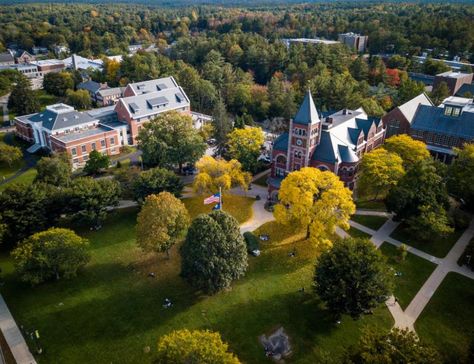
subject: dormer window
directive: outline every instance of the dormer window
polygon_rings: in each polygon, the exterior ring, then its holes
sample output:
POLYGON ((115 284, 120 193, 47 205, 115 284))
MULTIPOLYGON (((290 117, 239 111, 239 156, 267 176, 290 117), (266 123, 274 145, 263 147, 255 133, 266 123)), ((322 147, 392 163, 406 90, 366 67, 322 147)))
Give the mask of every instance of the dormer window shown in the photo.
POLYGON ((453 108, 452 115, 452 116, 457 117, 460 115, 461 111, 461 109, 459 108, 453 108))
POLYGON ((462 108, 460 107, 454 106, 450 106, 446 105, 444 109, 444 115, 449 116, 458 117, 461 113, 462 108))

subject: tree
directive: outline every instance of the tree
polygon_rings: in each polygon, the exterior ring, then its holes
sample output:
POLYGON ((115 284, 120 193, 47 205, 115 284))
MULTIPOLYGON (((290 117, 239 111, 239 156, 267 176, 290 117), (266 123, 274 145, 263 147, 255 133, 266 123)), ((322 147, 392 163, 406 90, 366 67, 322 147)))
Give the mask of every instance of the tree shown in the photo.
POLYGON ((430 158, 430 154, 424 142, 416 140, 405 134, 401 134, 399 135, 393 136, 385 140, 384 147, 388 152, 394 153, 400 156, 403 161, 403 166, 407 169, 412 166, 415 162, 426 159, 430 158))
POLYGON ((364 313, 375 308, 387 299, 391 291, 393 277, 382 253, 367 239, 359 239, 349 238, 336 241, 331 249, 323 252, 319 258, 316 265, 314 282, 315 286, 315 291, 331 312, 338 318, 343 314, 348 314, 357 319, 364 313))
POLYGON ((101 153, 96 150, 94 150, 89 153, 89 159, 88 159, 84 168, 84 172, 88 174, 95 174, 99 173, 102 169, 104 169, 108 167, 110 163, 110 159, 108 155, 106 154, 101 153))
POLYGON ((427 58, 423 65, 424 73, 429 75, 433 75, 433 76, 450 70, 450 67, 442 61, 438 61, 431 59, 433 58, 427 58))
POLYGON ((183 185, 179 177, 174 172, 161 168, 154 168, 140 173, 134 181, 133 184, 134 199, 139 202, 143 202, 148 195, 155 194, 165 191, 172 193, 175 197, 180 197, 181 193, 183 189, 183 185))
POLYGON ((193 220, 181 249, 182 264, 181 269, 181 274, 191 285, 208 293, 215 293, 224 288, 229 287, 232 281, 238 279, 244 275, 248 265, 247 258, 246 244, 240 232, 239 225, 235 218, 223 211, 217 210, 207 215, 202 214, 193 220))
POLYGON ((449 200, 446 186, 441 176, 438 175, 435 165, 431 160, 420 160, 415 163, 400 180, 396 186, 390 190, 385 201, 388 209, 396 214, 396 218, 402 220, 406 220, 412 228, 414 232, 419 232, 419 238, 428 239, 434 235, 443 234, 450 232, 446 215, 446 211, 449 207, 449 200), (419 230, 422 226, 425 230, 419 230))
POLYGON ((137 218, 137 244, 146 252, 166 252, 169 259, 169 249, 184 237, 187 228, 189 224, 189 214, 184 204, 178 199, 168 192, 162 192, 157 195, 153 194, 146 197, 145 202, 137 218))
POLYGON ((96 227, 99 226, 106 216, 108 207, 112 207, 118 204, 120 193, 120 186, 117 181, 109 179, 94 179, 90 177, 80 177, 72 180, 68 189, 65 194, 64 198, 68 203, 65 211, 73 221, 96 227))
POLYGON ((410 79, 406 79, 408 80, 403 81, 400 86, 398 90, 397 103, 401 105, 419 95, 424 92, 425 88, 424 84, 422 82, 418 82, 410 79))
POLYGON ((190 363, 211 364, 239 364, 239 361, 232 353, 228 352, 228 345, 223 342, 219 334, 208 331, 197 330, 191 331, 185 329, 174 331, 160 338, 158 345, 157 363, 182 364, 190 363))
POLYGON ((447 174, 448 178, 447 183, 449 191, 465 202, 468 207, 472 210, 474 209, 474 144, 464 144, 463 148, 455 149, 456 154, 456 158, 451 165, 447 174))
POLYGON ((198 174, 195 179, 193 185, 194 190, 199 193, 209 192, 214 193, 218 192, 219 188, 223 191, 229 190, 231 188, 238 185, 244 190, 247 190, 252 178, 251 174, 243 171, 240 162, 234 159, 228 161, 218 158, 216 159, 210 156, 204 156, 195 164, 198 170, 198 174))
POLYGON ((381 105, 379 104, 375 98, 366 98, 361 101, 361 105, 363 109, 367 114, 369 116, 376 117, 380 118, 381 117, 385 114, 385 112, 381 105))
POLYGON ((50 228, 49 230, 37 233, 31 236, 21 243, 12 251, 12 255, 17 272, 23 281, 30 283, 34 285, 50 280, 54 278, 58 280, 62 277, 67 278, 75 276, 78 269, 87 264, 90 258, 87 249, 89 244, 87 240, 82 238, 75 234, 72 230, 60 228, 50 228))
POLYGON ((44 75, 43 86, 46 92, 53 95, 61 97, 66 95, 66 90, 74 88, 74 79, 70 72, 51 72, 44 75))
POLYGON ((172 168, 178 165, 181 172, 184 163, 194 164, 204 153, 206 149, 206 145, 199 133, 193 126, 192 118, 188 115, 174 111, 161 114, 156 118, 150 122, 144 125, 139 134, 138 139, 139 147, 143 153, 143 160, 146 165, 172 168))
POLYGON ((440 104, 449 96, 450 96, 450 91, 446 82, 442 80, 433 90, 430 95, 431 99, 435 105, 439 105, 440 104))
POLYGON ((53 190, 44 184, 12 184, 5 189, 0 195, 0 209, 2 216, 2 222, 6 227, 4 234, 4 241, 10 244, 16 243, 36 232, 40 231, 55 223, 58 216, 54 207, 55 203, 55 199, 53 196, 53 190))
POLYGON ((244 170, 254 173, 259 165, 257 160, 261 152, 261 148, 264 142, 264 135, 260 127, 248 127, 250 128, 238 129, 234 129, 228 136, 228 145, 229 149, 228 151, 231 158, 237 159, 242 165, 244 170))
POLYGON ((8 145, 2 142, 0 142, 0 163, 4 163, 8 165, 10 167, 15 163, 19 161, 23 156, 22 150, 18 147, 8 145))
POLYGON ((42 157, 36 165, 37 173, 35 180, 35 182, 41 182, 54 185, 55 186, 67 186, 71 178, 71 168, 67 154, 63 153, 64 154, 56 154, 51 157, 42 157))
POLYGON ((73 106, 77 109, 86 110, 86 109, 90 109, 91 105, 91 99, 88 91, 86 90, 82 90, 82 89, 75 91, 69 88, 66 92, 67 99, 67 103, 72 106, 73 106))
POLYGON ((334 173, 310 167, 305 167, 298 171, 290 172, 282 182, 278 196, 281 201, 275 206, 274 215, 277 221, 286 224, 298 225, 307 230, 307 238, 319 246, 326 248, 332 246, 331 238, 337 226, 346 229, 350 228, 348 222, 350 217, 355 211, 355 206, 352 200, 352 193, 334 173))
POLYGON ((401 157, 394 153, 389 152, 383 148, 379 148, 363 155, 359 171, 360 175, 358 179, 358 190, 363 193, 361 194, 373 196, 376 200, 380 193, 384 195, 394 186, 395 186, 405 173, 401 157))
POLYGON ((354 60, 350 66, 350 71, 353 77, 358 81, 363 81, 368 79, 369 69, 367 62, 361 57, 359 56, 354 60))
POLYGON ((347 360, 345 362, 353 364, 377 364, 375 363, 392 364, 408 363, 415 364, 441 364, 442 361, 436 349, 422 342, 414 332, 407 330, 402 330, 394 328, 388 332, 383 332, 371 330, 367 328, 363 330, 358 344, 350 348, 346 354, 347 360))
POLYGON ((228 135, 232 130, 232 123, 228 117, 226 108, 223 99, 219 98, 214 108, 212 123, 213 127, 213 136, 216 141, 216 144, 219 154, 223 153, 228 140, 228 135))
POLYGON ((8 100, 8 109, 12 111, 17 114, 22 115, 31 114, 39 111, 40 107, 39 101, 36 97, 35 93, 32 91, 30 81, 24 77, 23 77, 18 80, 16 85, 13 88, 8 100))

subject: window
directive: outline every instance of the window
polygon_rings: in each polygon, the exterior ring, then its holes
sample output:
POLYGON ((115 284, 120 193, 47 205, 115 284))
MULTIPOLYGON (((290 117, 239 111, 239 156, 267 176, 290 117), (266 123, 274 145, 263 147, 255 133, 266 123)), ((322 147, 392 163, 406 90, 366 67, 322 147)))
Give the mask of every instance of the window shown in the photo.
POLYGON ((96 150, 96 143, 95 142, 91 144, 91 148, 92 150, 96 150))
POLYGON ((82 153, 86 153, 86 145, 82 145, 81 148, 82 153))
POLYGON ((72 148, 71 150, 71 154, 74 156, 77 155, 77 151, 76 148, 72 148))
POLYGON ((461 109, 459 108, 453 108, 452 115, 452 116, 457 117, 461 114, 460 113, 461 109))
POLYGON ((285 164, 286 162, 286 158, 284 156, 280 155, 278 157, 277 155, 276 162, 276 163, 281 164, 285 164))
POLYGON ((275 175, 279 177, 284 177, 285 173, 284 169, 280 168, 276 168, 275 171, 275 175))
POLYGON ((449 106, 445 106, 445 115, 450 116, 451 116, 453 108, 449 106))
POLYGON ((110 139, 110 144, 113 145, 115 144, 115 138, 113 137, 111 138, 110 139))
POLYGON ((101 143, 101 147, 105 147, 106 145, 105 140, 101 140, 100 143, 101 143))

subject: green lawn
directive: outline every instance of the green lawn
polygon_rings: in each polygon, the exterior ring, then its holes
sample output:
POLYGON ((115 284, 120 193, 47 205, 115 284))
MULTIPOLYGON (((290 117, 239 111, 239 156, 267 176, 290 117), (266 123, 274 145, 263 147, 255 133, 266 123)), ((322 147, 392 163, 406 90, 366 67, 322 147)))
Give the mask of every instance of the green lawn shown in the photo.
POLYGON ((22 174, 16 178, 12 180, 7 183, 0 185, 0 192, 4 190, 9 186, 15 183, 24 183, 29 184, 33 182, 37 174, 37 170, 34 168, 30 168, 22 174))
POLYGON ((376 231, 377 230, 388 220, 386 217, 381 216, 359 215, 352 215, 351 220, 367 227, 376 231))
POLYGON ((391 237, 400 241, 405 244, 413 247, 439 258, 444 258, 462 234, 464 230, 456 230, 451 234, 445 237, 440 236, 435 239, 428 241, 424 241, 418 240, 412 235, 404 224, 401 224, 391 235, 391 237))
POLYGON ((276 221, 271 221, 262 225, 256 230, 254 232, 257 236, 264 235, 268 235, 269 240, 265 242, 260 243, 274 246, 279 245, 291 244, 304 238, 306 234, 304 230, 302 230, 297 227, 291 225, 287 225, 281 224, 276 221))
POLYGON ((289 257, 288 253, 293 247, 267 244, 262 247, 262 255, 257 258, 249 257, 249 267, 246 277, 234 283, 232 288, 209 297, 192 290, 179 276, 179 263, 178 247, 172 248, 170 260, 162 256, 144 254, 137 248, 134 238, 136 210, 124 210, 115 212, 100 231, 83 233, 91 240, 92 260, 75 279, 53 282, 34 288, 16 281, 9 258, 1 257, 0 263, 6 281, 2 293, 18 323, 39 330, 44 353, 39 359, 39 363, 57 362, 59 357, 63 363, 152 363, 157 340, 162 335, 179 328, 217 330, 244 363, 273 363, 265 357, 263 349, 258 341, 258 336, 283 326, 290 336, 293 350, 292 362, 315 363, 320 352, 331 353, 332 358, 338 358, 344 348, 357 342, 361 327, 374 326, 387 330, 394 324, 390 314, 384 305, 359 321, 344 316, 340 325, 335 324, 326 311, 310 291, 317 252, 305 241, 296 242, 297 257, 289 257), (161 307, 165 298, 170 298, 174 304, 170 310, 161 307), (155 272, 157 278, 148 278, 148 272, 155 272), (152 352, 146 353, 145 347, 150 347, 152 352), (301 286, 306 288, 304 293, 300 292, 301 286))
POLYGON ((383 201, 381 200, 376 200, 360 198, 355 201, 356 207, 360 209, 374 210, 379 211, 386 211, 386 207, 383 201))
POLYGON ((415 328, 418 334, 421 338, 430 342, 437 347, 439 351, 444 357, 446 363, 468 363, 466 358, 470 343, 473 344, 474 336, 474 280, 468 278, 453 272, 449 273, 435 293, 415 324, 415 328))
POLYGON ((429 277, 436 267, 436 265, 428 261, 413 254, 409 253, 403 262, 398 259, 399 255, 397 247, 386 242, 384 242, 380 248, 382 252, 388 259, 388 263, 394 270, 394 272, 401 272, 402 276, 395 276, 395 282, 394 295, 398 300, 401 307, 405 309, 425 282, 429 277))
POLYGON ((36 97, 38 100, 42 109, 43 109, 47 106, 57 103, 61 101, 61 98, 58 97, 47 93, 45 90, 41 89, 42 90, 37 90, 35 91, 36 97))
POLYGON ((347 232, 349 235, 355 238, 365 238, 370 239, 371 237, 371 235, 360 230, 356 228, 351 226, 349 230, 347 232))
MULTIPOLYGON (((0 164, 0 181, 4 179, 4 178, 8 178, 15 174, 15 173, 25 165, 25 161, 22 159, 17 162, 9 166, 6 164, 0 164)), ((5 137, 7 133, 0 133, 0 142, 5 142, 5 137)), ((12 143, 15 145, 15 142, 12 143)))
MULTIPOLYGON (((252 217, 252 206, 255 201, 254 198, 236 195, 223 194, 223 210, 227 212, 236 218, 240 224, 248 220, 252 217)), ((194 197, 181 199, 188 209, 191 219, 202 213, 210 213, 215 204, 208 205, 204 205, 203 201, 207 196, 202 195, 194 197)))

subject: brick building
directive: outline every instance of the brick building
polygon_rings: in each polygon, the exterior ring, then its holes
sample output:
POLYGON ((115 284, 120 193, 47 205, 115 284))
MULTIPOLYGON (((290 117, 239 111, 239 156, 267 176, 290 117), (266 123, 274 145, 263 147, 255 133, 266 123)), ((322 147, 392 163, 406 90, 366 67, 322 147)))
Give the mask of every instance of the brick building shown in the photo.
POLYGON ((351 32, 347 33, 341 34, 338 35, 338 41, 346 45, 357 52, 362 53, 366 51, 368 39, 368 36, 365 36, 351 32))
POLYGON ((473 73, 465 73, 459 72, 449 71, 447 72, 441 73, 435 76, 434 80, 433 89, 437 88, 441 82, 445 82, 449 89, 451 95, 457 94, 460 89, 463 85, 471 85, 473 78, 473 73))
POLYGON ((290 121, 289 132, 281 135, 276 139, 273 145, 271 174, 268 180, 269 190, 269 199, 276 200, 279 187, 284 177, 292 171, 308 166, 331 171, 338 175, 348 188, 354 188, 355 182, 355 177, 360 159, 363 154, 382 144, 385 134, 385 129, 380 119, 368 117, 362 108, 355 110, 344 109, 335 113, 329 113, 325 116, 319 115, 310 92, 308 91, 295 117, 290 121))

